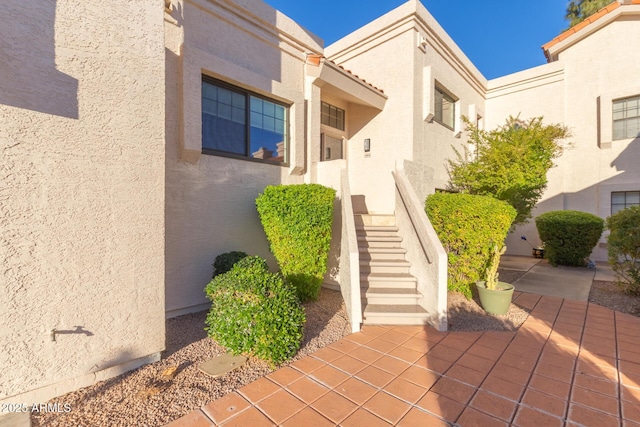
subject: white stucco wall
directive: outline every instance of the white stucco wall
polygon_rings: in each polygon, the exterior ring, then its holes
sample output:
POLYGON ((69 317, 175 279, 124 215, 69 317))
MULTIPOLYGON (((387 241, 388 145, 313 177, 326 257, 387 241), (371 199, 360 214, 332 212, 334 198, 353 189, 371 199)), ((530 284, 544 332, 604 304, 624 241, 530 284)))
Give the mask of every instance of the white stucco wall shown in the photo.
POLYGON ((318 53, 322 50, 321 42, 284 15, 259 0, 238 1, 233 3, 198 0, 174 1, 174 11, 168 15, 165 27, 167 44, 167 145, 166 168, 167 180, 166 203, 166 303, 167 317, 208 307, 203 290, 211 278, 213 260, 221 253, 238 250, 268 258, 275 269, 275 264, 255 208, 255 199, 267 185, 302 183, 308 168, 305 152, 305 95, 304 64, 307 52, 318 53), (289 106, 289 165, 283 166, 202 154, 201 79, 204 74, 285 103, 289 106))
POLYGON ((2 3, 3 22, 0 26, 0 143, 3 158, 0 164, 0 252, 2 293, 0 297, 0 368, 2 372, 0 400, 31 405, 157 358, 164 345, 164 76, 163 3, 155 0, 92 2, 76 0, 9 0, 2 3), (52 342, 50 331, 55 328, 60 332, 52 342))

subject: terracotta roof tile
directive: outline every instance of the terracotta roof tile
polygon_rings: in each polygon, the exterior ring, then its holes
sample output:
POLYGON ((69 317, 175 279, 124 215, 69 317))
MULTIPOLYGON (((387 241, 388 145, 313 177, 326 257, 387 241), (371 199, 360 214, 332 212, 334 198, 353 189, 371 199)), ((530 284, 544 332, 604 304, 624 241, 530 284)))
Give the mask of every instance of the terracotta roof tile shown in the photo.
MULTIPOLYGON (((549 59, 546 51, 551 47, 564 40, 577 32, 583 28, 598 20, 600 18, 606 15, 621 6, 618 1, 614 1, 614 2, 601 9, 578 24, 562 33, 547 43, 542 46, 542 48, 549 59)), ((632 4, 640 4, 640 0, 632 0, 632 4)))
POLYGON ((310 55, 307 55, 307 63, 317 66, 319 66, 322 59, 329 62, 347 73, 353 76, 357 79, 379 92, 384 94, 384 90, 381 89, 368 82, 364 79, 355 74, 351 71, 338 64, 322 55, 314 54, 310 55))

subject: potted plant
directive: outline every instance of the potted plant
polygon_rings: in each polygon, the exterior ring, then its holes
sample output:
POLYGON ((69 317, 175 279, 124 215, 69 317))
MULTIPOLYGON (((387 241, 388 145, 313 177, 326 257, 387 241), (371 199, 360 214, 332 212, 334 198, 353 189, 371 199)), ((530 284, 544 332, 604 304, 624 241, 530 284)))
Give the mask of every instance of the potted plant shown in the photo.
POLYGON ((513 285, 503 282, 498 281, 498 268, 501 255, 505 253, 506 249, 504 245, 500 248, 495 244, 493 249, 486 273, 486 277, 484 281, 477 281, 476 284, 481 304, 484 310, 491 314, 505 315, 509 309, 514 289, 513 285))

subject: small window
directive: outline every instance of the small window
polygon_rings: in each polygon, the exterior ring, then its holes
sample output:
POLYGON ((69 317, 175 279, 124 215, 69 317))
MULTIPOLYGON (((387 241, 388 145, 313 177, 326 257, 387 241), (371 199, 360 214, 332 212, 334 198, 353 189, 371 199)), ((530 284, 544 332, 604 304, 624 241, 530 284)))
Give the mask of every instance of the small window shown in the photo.
POLYGON ((345 131, 345 110, 339 108, 325 102, 321 102, 321 123, 328 126, 341 130, 345 131))
POLYGON ((625 191, 621 192, 611 192, 611 213, 613 214, 621 210, 631 206, 636 206, 640 205, 640 191, 625 191))
POLYGON ((616 100, 613 101, 613 140, 617 140, 631 138, 635 138, 640 136, 640 96, 616 100))
POLYGON ((434 120, 453 130, 455 123, 455 104, 456 100, 450 95, 445 92, 440 88, 436 86, 435 89, 435 109, 434 120))
POLYGON ((288 110, 287 106, 256 94, 211 78, 203 76, 202 87, 202 147, 205 154, 227 155, 235 157, 244 157, 272 162, 282 163, 286 162, 287 136, 287 120, 288 110))

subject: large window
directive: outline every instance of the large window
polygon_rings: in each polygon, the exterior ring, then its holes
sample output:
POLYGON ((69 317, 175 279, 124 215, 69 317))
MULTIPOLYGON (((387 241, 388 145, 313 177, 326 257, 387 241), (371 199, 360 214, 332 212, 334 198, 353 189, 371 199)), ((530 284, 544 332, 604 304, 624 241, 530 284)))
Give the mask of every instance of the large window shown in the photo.
POLYGON ((445 92, 440 88, 436 86, 435 89, 435 109, 434 120, 453 130, 455 125, 455 104, 456 100, 450 95, 445 92))
POLYGON ((640 96, 616 100, 613 101, 613 140, 617 140, 631 138, 635 138, 640 136, 640 96))
POLYGON ((339 108, 325 102, 321 102, 321 123, 344 131, 345 129, 345 111, 339 108))
POLYGON ((636 206, 640 205, 640 191, 623 191, 619 192, 611 192, 611 213, 613 214, 625 208, 632 206, 636 206))
POLYGON ((211 78, 203 76, 202 85, 202 141, 203 153, 252 158, 281 163, 286 162, 287 138, 287 106, 256 94, 211 78))

